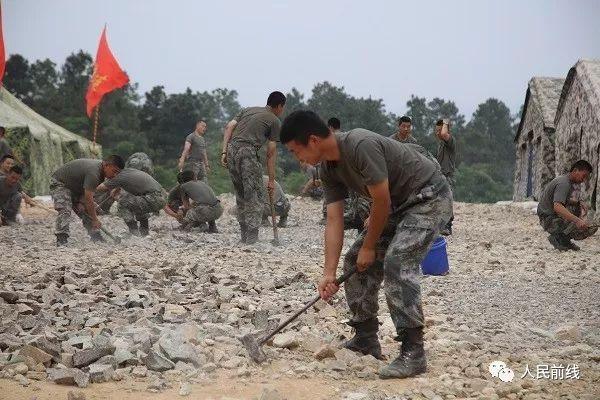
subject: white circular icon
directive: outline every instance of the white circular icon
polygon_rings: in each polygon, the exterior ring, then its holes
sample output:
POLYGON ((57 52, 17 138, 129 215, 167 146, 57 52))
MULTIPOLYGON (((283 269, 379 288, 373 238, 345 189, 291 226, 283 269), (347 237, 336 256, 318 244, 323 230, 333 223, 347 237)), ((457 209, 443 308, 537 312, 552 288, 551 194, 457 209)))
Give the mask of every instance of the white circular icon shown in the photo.
POLYGON ((498 372, 498 377, 501 381, 506 382, 512 382, 514 378, 515 375, 513 370, 507 367, 505 367, 498 372))
POLYGON ((503 369, 507 367, 506 363, 502 361, 497 360, 492 362, 489 365, 489 371, 493 378, 494 377, 499 377, 499 372, 503 369))

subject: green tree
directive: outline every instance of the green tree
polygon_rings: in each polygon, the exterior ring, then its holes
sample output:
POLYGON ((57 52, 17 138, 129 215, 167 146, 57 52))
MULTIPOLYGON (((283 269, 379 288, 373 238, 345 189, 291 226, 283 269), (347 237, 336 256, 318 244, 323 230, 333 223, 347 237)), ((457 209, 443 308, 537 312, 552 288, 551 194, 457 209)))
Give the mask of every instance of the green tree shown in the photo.
POLYGON ((29 104, 33 91, 33 87, 30 76, 30 68, 29 61, 19 54, 13 54, 7 59, 5 66, 5 74, 3 79, 3 83, 6 89, 8 90, 19 99, 23 101, 27 104, 29 104))

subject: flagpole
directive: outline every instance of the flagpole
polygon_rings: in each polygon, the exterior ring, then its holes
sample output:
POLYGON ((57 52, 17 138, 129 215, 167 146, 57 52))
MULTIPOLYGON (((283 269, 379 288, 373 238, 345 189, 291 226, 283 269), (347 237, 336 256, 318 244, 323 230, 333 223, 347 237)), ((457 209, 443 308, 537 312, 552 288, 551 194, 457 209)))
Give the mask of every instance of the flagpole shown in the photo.
POLYGON ((93 130, 93 147, 95 151, 96 149, 96 143, 98 127, 99 119, 99 114, 100 104, 99 102, 95 109, 94 125, 93 130))

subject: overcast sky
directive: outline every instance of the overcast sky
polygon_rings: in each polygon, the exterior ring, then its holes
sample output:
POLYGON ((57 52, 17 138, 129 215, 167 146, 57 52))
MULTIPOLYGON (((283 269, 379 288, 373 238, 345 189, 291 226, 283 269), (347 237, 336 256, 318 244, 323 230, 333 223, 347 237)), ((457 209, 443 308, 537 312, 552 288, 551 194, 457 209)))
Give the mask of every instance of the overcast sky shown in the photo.
POLYGON ((383 98, 387 110, 401 115, 411 94, 432 98, 436 96, 454 100, 463 114, 469 117, 479 103, 490 97, 501 98, 515 113, 523 101, 527 82, 533 76, 566 76, 569 68, 580 58, 600 58, 600 1, 422 1, 379 1, 305 0, 299 1, 85 0, 2 0, 4 37, 7 54, 19 53, 30 60, 49 58, 60 64, 70 52, 82 49, 95 55, 102 26, 107 22, 109 44, 120 63, 143 93, 155 85, 164 85, 168 92, 180 92, 187 87, 200 91, 223 87, 238 90, 241 105, 264 105, 268 93, 273 90, 289 91, 294 86, 308 97, 314 84, 326 80, 345 87, 351 95, 383 98))

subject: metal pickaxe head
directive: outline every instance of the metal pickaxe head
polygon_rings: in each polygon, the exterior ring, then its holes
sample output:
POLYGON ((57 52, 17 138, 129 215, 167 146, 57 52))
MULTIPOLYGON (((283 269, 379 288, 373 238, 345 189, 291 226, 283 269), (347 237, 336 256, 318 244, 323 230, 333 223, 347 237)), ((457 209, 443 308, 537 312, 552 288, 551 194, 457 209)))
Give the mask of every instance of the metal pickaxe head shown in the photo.
POLYGON ((262 349, 263 342, 257 339, 256 334, 249 333, 241 337, 241 341, 248 353, 252 360, 259 364, 263 362, 267 359, 266 355, 262 349))

